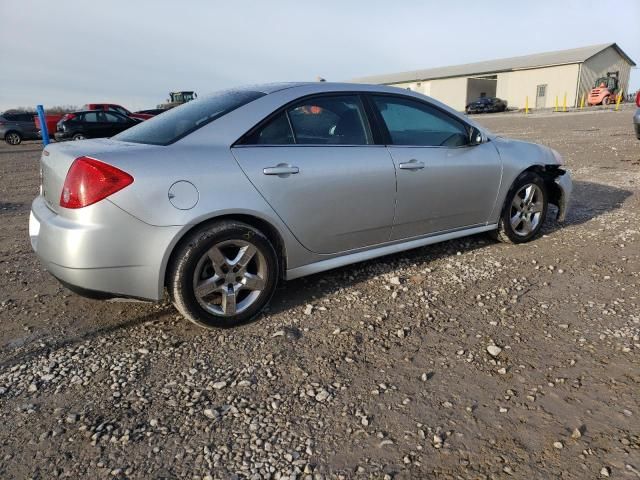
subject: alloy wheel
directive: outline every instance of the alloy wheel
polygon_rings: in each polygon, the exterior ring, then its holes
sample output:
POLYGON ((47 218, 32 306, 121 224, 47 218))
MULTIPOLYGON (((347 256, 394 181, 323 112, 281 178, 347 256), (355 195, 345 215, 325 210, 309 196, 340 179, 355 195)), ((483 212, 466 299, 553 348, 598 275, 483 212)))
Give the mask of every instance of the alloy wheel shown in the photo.
POLYGON ((6 142, 10 144, 11 145, 17 145, 20 143, 21 139, 20 135, 17 133, 13 132, 8 134, 5 138, 6 142))
POLYGON ((511 204, 510 219, 511 226, 516 235, 523 237, 527 236, 537 228, 540 222, 544 208, 543 193, 540 187, 535 184, 526 184, 515 195, 511 204))
POLYGON ((249 241, 232 239, 218 243, 213 246, 200 258, 194 270, 193 285, 195 296, 201 307, 213 314, 227 317, 236 315, 246 310, 257 301, 267 284, 268 267, 265 257, 259 249, 249 241))

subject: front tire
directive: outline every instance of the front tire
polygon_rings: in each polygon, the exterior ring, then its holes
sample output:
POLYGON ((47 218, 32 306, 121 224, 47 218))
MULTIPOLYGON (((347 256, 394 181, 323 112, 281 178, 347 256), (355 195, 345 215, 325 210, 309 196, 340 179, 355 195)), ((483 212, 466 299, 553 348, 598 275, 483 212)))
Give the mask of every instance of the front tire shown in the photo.
POLYGON ((10 145, 19 145, 22 141, 22 136, 17 132, 8 132, 5 136, 5 142, 10 145))
POLYGON ((85 140, 86 138, 84 134, 80 133, 77 133, 73 135, 72 140, 75 141, 85 140))
POLYGON ((541 176, 534 172, 523 172, 514 182, 507 195, 497 230, 494 235, 497 240, 507 243, 518 244, 528 242, 538 235, 546 218, 548 203, 548 198, 545 183, 541 176))
POLYGON ((603 98, 602 103, 603 106, 606 106, 610 104, 610 98, 611 97, 607 96, 603 98))
POLYGON ((235 221, 224 221, 200 228, 191 233, 178 247, 172 258, 168 271, 167 286, 172 302, 184 317, 200 326, 224 328, 235 327, 255 319, 270 301, 278 282, 278 260, 274 247, 265 235, 250 225, 235 221))

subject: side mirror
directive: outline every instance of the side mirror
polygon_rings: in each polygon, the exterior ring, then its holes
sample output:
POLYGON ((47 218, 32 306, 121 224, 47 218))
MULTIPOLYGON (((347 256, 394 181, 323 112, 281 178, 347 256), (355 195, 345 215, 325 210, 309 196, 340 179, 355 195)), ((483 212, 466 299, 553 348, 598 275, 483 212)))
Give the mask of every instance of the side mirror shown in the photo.
POLYGON ((484 137, 481 131, 475 127, 471 127, 470 129, 469 138, 469 145, 473 146, 478 145, 483 143, 484 139, 484 137))

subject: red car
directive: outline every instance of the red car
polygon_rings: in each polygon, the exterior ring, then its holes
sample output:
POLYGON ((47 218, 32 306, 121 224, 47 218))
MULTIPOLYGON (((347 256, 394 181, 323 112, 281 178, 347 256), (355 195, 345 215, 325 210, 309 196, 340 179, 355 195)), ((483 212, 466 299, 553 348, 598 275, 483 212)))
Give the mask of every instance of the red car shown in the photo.
POLYGON ((146 120, 153 117, 154 115, 146 113, 134 113, 121 106, 117 104, 105 103, 94 103, 92 104, 87 104, 82 107, 82 110, 111 110, 131 118, 142 120, 146 120))

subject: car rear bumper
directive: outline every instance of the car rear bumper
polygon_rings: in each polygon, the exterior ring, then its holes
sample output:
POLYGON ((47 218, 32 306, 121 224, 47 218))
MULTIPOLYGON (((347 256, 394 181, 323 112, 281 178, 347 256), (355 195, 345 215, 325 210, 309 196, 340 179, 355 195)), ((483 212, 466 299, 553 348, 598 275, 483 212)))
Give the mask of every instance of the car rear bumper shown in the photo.
POLYGON ((106 297, 129 297, 159 301, 163 295, 163 259, 181 227, 155 227, 144 223, 125 212, 107 200, 84 208, 83 217, 89 221, 81 221, 63 217, 50 209, 43 197, 39 196, 33 201, 29 222, 29 233, 32 247, 51 274, 73 290, 87 296, 95 297, 98 293, 106 297))
POLYGON ((54 133, 54 137, 56 141, 64 141, 69 140, 72 138, 73 134, 70 132, 63 132, 57 131, 54 133))

